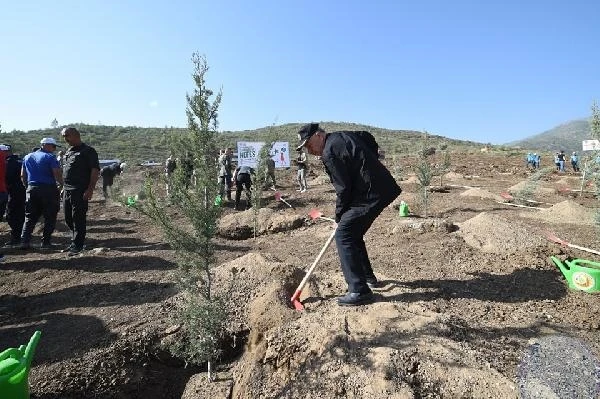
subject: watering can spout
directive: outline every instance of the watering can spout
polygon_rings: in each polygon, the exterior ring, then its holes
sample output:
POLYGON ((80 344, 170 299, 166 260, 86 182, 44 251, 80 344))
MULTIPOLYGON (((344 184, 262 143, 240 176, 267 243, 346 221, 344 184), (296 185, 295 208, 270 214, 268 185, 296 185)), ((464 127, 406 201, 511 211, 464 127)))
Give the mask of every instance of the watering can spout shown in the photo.
POLYGON ((24 359, 26 363, 26 367, 29 368, 33 359, 34 354, 41 336, 41 331, 36 331, 31 338, 26 348, 25 349, 24 355, 24 359))
POLYGON ((18 348, 8 348, 0 353, 0 398, 21 399, 29 399, 29 388, 28 377, 32 361, 36 348, 41 336, 41 331, 36 331, 31 338, 27 345, 22 345, 18 348))

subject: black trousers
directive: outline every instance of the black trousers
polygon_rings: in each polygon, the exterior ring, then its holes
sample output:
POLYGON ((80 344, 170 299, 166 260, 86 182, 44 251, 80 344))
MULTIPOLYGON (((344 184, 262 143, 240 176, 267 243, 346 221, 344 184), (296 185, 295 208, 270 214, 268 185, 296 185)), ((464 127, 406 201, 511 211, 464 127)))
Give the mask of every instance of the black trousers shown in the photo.
POLYGON ((15 188, 9 188, 6 215, 7 222, 11 229, 11 241, 19 241, 20 239, 25 219, 25 212, 26 190, 23 186, 15 188))
POLYGON ((245 188, 246 191, 247 207, 250 207, 251 195, 251 189, 252 183, 251 176, 246 173, 238 174, 236 180, 235 208, 238 208, 243 188, 245 188))
POLYGON ((51 241, 51 237, 56 225, 56 220, 60 205, 58 188, 53 184, 47 184, 35 186, 29 185, 26 190, 25 211, 25 220, 22 227, 21 240, 26 243, 30 242, 32 233, 38 221, 40 216, 44 216, 43 241, 48 243, 51 241))
POLYGON ((366 293, 370 291, 365 279, 375 277, 372 268, 365 244, 364 240, 364 236, 374 221, 384 208, 377 206, 371 207, 352 207, 342 215, 337 227, 335 236, 337 249, 340 259, 342 271, 348 286, 348 291, 355 293, 366 293))
POLYGON ((109 196, 108 189, 110 186, 111 188, 114 182, 114 177, 109 177, 105 176, 102 180, 103 182, 103 194, 106 199, 109 196))
POLYGON ((88 201, 83 199, 83 194, 85 190, 77 189, 73 190, 64 190, 64 209, 65 221, 72 232, 72 244, 78 248, 82 248, 84 244, 86 233, 86 218, 88 207, 88 201))

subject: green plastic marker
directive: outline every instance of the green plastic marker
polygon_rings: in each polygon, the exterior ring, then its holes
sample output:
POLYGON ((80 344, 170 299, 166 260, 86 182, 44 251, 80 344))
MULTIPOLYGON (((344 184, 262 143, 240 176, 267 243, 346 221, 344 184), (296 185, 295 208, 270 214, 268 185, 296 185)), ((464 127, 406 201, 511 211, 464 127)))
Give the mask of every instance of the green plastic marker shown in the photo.
POLYGON ((0 398, 21 399, 29 399, 29 388, 28 377, 34 353, 41 336, 41 331, 36 331, 31 338, 27 346, 21 345, 18 349, 14 348, 9 348, 0 353, 0 398))
POLYGON ((600 292, 600 263, 584 259, 565 260, 563 264, 561 260, 552 255, 551 259, 561 271, 568 283, 569 288, 584 291, 590 293, 600 292))

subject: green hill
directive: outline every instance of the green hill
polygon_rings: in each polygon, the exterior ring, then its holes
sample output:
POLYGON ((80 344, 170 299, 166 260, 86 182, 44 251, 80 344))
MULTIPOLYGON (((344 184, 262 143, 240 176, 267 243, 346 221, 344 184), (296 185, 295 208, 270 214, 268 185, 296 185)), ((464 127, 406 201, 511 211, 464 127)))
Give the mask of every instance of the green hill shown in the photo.
MULTIPOLYGON (((78 124, 73 124, 82 134, 83 141, 96 148, 101 159, 111 159, 116 158, 135 163, 139 163, 146 160, 164 160, 168 155, 169 136, 185 133, 186 129, 170 127, 158 128, 149 128, 78 124)), ((419 150, 423 144, 423 133, 415 131, 383 129, 371 126, 349 123, 321 122, 321 126, 327 131, 346 130, 366 130, 371 132, 388 156, 395 154, 411 154, 419 150)), ((277 126, 271 126, 252 130, 220 132, 217 139, 220 147, 235 147, 238 140, 251 141, 265 141, 269 138, 275 138, 279 141, 288 141, 292 147, 297 143, 297 132, 303 124, 286 124, 277 126)), ((38 145, 41 137, 53 137, 60 141, 60 127, 39 130, 3 132, 0 136, 0 142, 12 145, 16 153, 25 154, 38 145)), ((439 148, 443 146, 458 150, 476 147, 481 148, 484 144, 467 141, 449 139, 441 136, 429 135, 427 146, 439 148)))
POLYGON ((582 141, 590 138, 590 126, 588 120, 576 120, 562 124, 542 133, 517 141, 507 144, 513 146, 518 146, 526 150, 537 151, 550 151, 555 152, 561 150, 569 152, 582 150, 582 141))

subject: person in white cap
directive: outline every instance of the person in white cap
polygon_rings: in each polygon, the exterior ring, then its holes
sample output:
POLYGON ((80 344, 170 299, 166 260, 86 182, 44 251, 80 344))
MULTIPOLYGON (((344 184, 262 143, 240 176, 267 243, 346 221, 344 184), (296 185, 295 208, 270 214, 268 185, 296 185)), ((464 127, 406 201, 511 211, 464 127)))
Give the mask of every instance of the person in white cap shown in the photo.
POLYGON ((29 249, 32 233, 40 216, 44 215, 44 224, 41 249, 52 249, 51 238, 55 228, 57 216, 60 207, 59 194, 63 184, 62 173, 59 162, 53 154, 58 145, 54 138, 44 138, 40 141, 41 149, 25 156, 21 172, 22 183, 26 186, 25 219, 21 235, 21 249, 25 250, 29 249))

